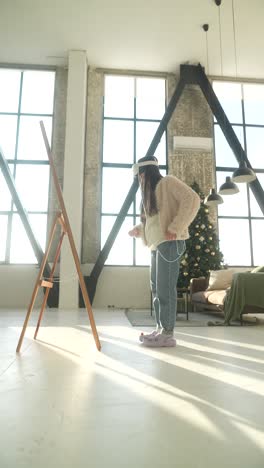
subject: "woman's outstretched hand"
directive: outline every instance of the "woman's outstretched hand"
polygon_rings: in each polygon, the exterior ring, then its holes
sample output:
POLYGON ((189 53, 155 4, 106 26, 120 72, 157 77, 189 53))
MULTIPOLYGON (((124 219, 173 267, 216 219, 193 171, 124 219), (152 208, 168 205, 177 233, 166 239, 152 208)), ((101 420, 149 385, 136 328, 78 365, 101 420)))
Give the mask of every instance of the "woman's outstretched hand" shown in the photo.
POLYGON ((177 238, 176 234, 174 233, 170 233, 172 232, 167 231, 165 235, 166 240, 176 240, 177 238))
POLYGON ((133 228, 133 229, 128 232, 129 236, 134 237, 140 237, 140 229, 136 227, 133 228))

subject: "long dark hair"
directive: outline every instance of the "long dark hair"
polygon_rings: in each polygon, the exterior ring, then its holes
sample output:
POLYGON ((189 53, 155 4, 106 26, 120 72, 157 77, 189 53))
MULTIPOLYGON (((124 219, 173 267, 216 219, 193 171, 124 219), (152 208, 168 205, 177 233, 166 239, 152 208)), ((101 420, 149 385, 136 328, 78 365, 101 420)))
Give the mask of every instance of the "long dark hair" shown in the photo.
MULTIPOLYGON (((152 165, 146 165, 148 166, 143 166, 139 168, 139 174, 144 173, 144 178, 141 182, 141 192, 142 196, 141 211, 141 218, 144 218, 144 214, 148 216, 154 216, 158 211, 157 207, 157 203, 155 193, 155 189, 158 183, 162 178, 163 176, 160 174, 158 166, 152 165)), ((147 159, 143 158, 138 160, 139 163, 144 161, 151 160, 157 161, 155 157, 152 157, 147 159)), ((144 221, 144 219, 141 220, 144 221)))

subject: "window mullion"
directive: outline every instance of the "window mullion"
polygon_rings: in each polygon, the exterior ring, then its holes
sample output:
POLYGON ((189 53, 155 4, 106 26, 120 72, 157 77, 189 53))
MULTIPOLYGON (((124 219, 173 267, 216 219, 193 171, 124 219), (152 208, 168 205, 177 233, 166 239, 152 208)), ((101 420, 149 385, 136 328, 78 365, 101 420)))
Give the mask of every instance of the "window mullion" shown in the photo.
MULTIPOLYGON (((135 164, 136 162, 136 119, 137 111, 136 113, 137 97, 137 80, 138 79, 134 78, 134 131, 133 146, 134 144, 133 153, 133 160, 135 164)), ((137 265, 136 264, 136 240, 137 239, 133 238, 133 266, 137 265)), ((133 202, 133 225, 136 225, 136 196, 133 202)))
MULTIPOLYGON (((15 151, 13 163, 13 172, 12 174, 15 181, 16 173, 16 167, 18 148, 19 132, 20 124, 20 120, 21 104, 22 98, 23 76, 23 72, 21 72, 20 82, 19 97, 18 105, 17 122, 16 134, 15 151)), ((6 259, 7 263, 10 263, 10 256, 11 240, 12 224, 13 220, 14 204, 13 199, 11 199, 11 211, 8 217, 7 241, 6 248, 6 259)))

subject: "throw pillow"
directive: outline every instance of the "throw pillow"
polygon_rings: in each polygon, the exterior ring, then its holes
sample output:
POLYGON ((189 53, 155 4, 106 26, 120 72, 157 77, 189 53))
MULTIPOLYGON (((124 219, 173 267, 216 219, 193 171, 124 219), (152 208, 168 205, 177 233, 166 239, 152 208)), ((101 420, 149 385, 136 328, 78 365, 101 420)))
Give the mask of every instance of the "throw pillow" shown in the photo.
POLYGON ((257 267, 252 270, 251 269, 251 273, 257 273, 264 272, 264 266, 259 266, 257 267))
POLYGON ((210 272, 209 282, 207 290, 224 290, 231 286, 232 281, 234 272, 234 270, 230 269, 225 269, 221 270, 214 270, 210 271, 210 272))

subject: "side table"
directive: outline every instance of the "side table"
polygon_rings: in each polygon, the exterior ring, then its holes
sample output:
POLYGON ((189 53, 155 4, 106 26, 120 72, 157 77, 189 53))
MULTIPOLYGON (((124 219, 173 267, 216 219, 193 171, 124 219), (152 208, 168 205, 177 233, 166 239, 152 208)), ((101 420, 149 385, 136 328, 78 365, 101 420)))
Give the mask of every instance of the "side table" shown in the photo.
MULTIPOLYGON (((177 287, 178 298, 177 301, 181 298, 183 299, 184 307, 184 311, 183 311, 186 315, 186 319, 189 320, 189 296, 190 290, 188 287, 180 288, 177 287)), ((178 308, 177 310, 177 315, 178 313, 178 308)))

